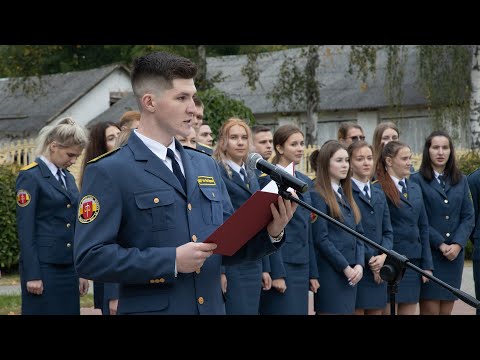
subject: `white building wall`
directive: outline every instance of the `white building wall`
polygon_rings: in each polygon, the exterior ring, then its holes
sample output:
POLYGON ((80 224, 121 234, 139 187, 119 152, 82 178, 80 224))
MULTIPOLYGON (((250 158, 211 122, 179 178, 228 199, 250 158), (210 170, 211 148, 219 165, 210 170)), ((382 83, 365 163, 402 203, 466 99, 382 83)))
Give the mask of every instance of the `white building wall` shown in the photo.
MULTIPOLYGON (((110 92, 121 92, 132 91, 130 79, 127 73, 122 70, 118 69, 113 72, 80 99, 53 120, 54 121, 64 117, 69 116, 79 123, 84 126, 94 118, 105 111, 110 107, 110 92)), ((110 119, 114 122, 117 122, 121 119, 110 119)))

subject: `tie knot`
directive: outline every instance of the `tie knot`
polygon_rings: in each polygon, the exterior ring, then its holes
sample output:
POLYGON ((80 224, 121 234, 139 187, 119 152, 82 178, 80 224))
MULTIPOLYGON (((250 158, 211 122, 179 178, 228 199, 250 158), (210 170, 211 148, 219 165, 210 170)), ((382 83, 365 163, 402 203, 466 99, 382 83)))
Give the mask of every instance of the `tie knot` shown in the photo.
POLYGON ((344 194, 342 187, 340 186, 337 191, 339 194, 343 196, 344 194))
POLYGON ((365 185, 363 191, 364 189, 364 192, 368 193, 369 190, 368 185, 365 185))
POLYGON ((59 180, 61 180, 63 175, 63 173, 61 169, 59 167, 57 170, 57 176, 59 180))
POLYGON ((402 179, 400 182, 399 180, 399 184, 402 188, 406 188, 406 185, 404 181, 402 179))

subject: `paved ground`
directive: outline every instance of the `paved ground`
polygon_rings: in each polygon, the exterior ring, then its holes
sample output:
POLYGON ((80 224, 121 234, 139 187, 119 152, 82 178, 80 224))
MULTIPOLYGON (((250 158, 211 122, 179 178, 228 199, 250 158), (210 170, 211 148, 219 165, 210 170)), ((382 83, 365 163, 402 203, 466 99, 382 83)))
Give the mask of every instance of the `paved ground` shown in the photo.
MULTIPOLYGON (((464 269, 462 281, 461 290, 471 295, 471 296, 475 296, 472 268, 471 263, 466 263, 464 269)), ((475 309, 469 305, 460 300, 455 302, 452 314, 455 315, 475 315, 475 309)), ((5 294, 20 294, 20 287, 17 285, 8 285, 6 286, 0 286, 0 295, 5 294)), ((100 311, 92 308, 81 308, 81 315, 100 315, 100 311)), ((309 313, 312 315, 314 314, 313 309, 313 301, 312 303, 313 296, 311 296, 310 307, 309 313)), ((89 293, 93 293, 93 285, 90 281, 89 293)))

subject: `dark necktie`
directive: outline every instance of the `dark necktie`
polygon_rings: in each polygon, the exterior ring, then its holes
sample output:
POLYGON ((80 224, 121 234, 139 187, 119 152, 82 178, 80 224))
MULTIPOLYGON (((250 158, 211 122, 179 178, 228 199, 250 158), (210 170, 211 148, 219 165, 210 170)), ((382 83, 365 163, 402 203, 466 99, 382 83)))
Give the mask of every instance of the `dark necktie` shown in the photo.
POLYGON ((242 168, 244 167, 240 168, 240 174, 243 175, 243 180, 247 187, 249 186, 248 182, 247 175, 244 168, 242 168))
POLYGON ((364 190, 365 195, 370 202, 371 198, 369 194, 369 190, 368 185, 365 185, 363 190, 364 190))
POLYGON ((66 190, 66 186, 64 182, 63 175, 63 174, 60 168, 57 169, 57 174, 58 180, 60 183, 63 189, 66 190))
POLYGON ((445 180, 443 175, 439 175, 438 177, 439 183, 440 181, 440 185, 444 191, 445 189, 445 180))
POLYGON ((401 186, 402 190, 402 194, 406 199, 408 198, 408 194, 405 182, 402 180, 403 181, 399 181, 399 185, 401 186))
POLYGON ((339 195, 340 193, 342 200, 344 195, 342 187, 339 187, 337 191, 338 193, 339 195))
POLYGON ((179 181, 185 192, 186 194, 186 182, 185 178, 177 161, 175 158, 174 153, 170 148, 167 148, 167 157, 171 158, 173 172, 179 181))

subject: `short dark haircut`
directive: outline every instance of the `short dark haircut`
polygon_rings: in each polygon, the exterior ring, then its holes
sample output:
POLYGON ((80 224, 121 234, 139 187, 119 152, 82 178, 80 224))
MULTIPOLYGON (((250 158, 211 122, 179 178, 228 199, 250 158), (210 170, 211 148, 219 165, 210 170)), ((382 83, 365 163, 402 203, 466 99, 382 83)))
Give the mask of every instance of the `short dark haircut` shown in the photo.
POLYGON ((183 57, 164 52, 156 52, 136 58, 133 63, 133 69, 131 73, 131 82, 133 90, 138 101, 144 94, 141 93, 141 88, 144 84, 146 80, 157 80, 160 84, 164 83, 165 88, 171 88, 173 80, 178 79, 194 79, 197 73, 197 65, 188 59, 183 57))
POLYGON ((270 131, 271 133, 271 129, 269 127, 262 125, 255 125, 251 127, 251 130, 253 135, 257 134, 261 132, 265 132, 270 131))

